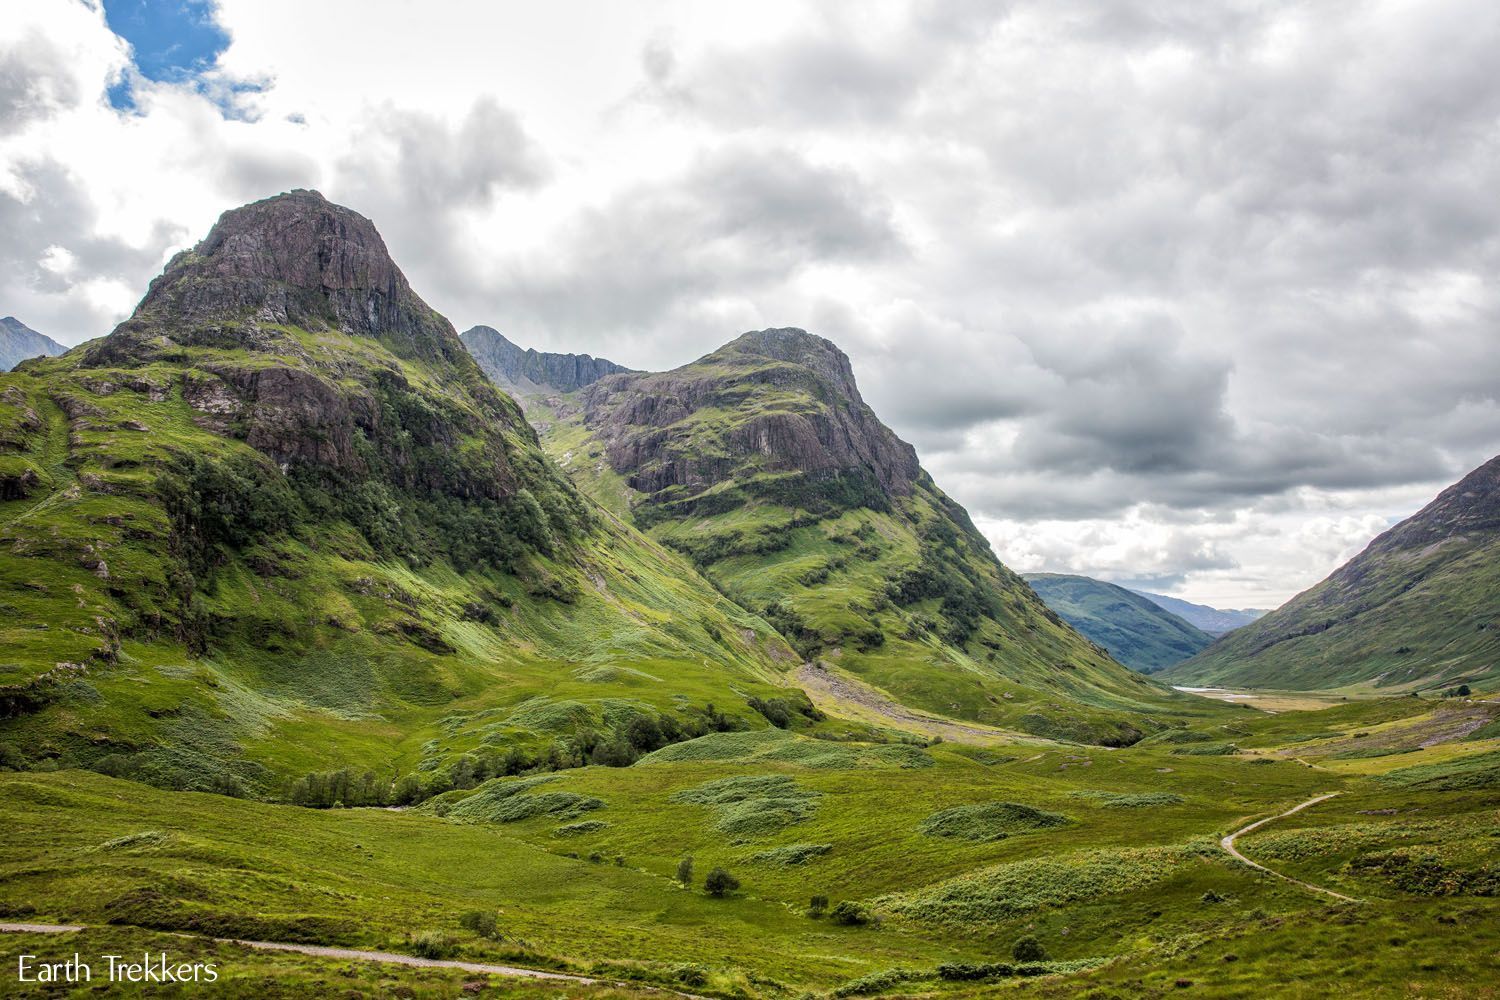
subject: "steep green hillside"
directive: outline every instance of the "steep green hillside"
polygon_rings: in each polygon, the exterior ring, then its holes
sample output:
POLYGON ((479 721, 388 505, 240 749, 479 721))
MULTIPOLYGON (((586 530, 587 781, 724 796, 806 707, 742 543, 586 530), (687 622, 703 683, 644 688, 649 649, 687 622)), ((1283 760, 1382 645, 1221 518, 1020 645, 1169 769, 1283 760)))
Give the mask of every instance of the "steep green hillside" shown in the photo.
POLYGON ((1206 648, 1213 641, 1210 636, 1141 595, 1109 583, 1075 575, 1037 573, 1024 577, 1046 604, 1086 637, 1105 648, 1120 662, 1134 669, 1150 673, 1179 662, 1206 648))
POLYGON ((226 212, 205 241, 172 259, 131 318, 107 337, 0 378, 0 766, 85 766, 170 787, 279 794, 291 776, 350 767, 383 786, 406 774, 409 788, 440 789, 454 766, 459 782, 542 762, 625 762, 664 743, 723 727, 766 724, 747 697, 804 699, 779 687, 792 652, 767 624, 708 587, 686 561, 600 510, 553 467, 514 403, 482 375, 447 322, 412 292, 368 220, 305 191, 226 212))
POLYGON ((1376 538, 1362 553, 1314 587, 1253 624, 1230 633, 1205 652, 1167 672, 1174 683, 1314 689, 1361 685, 1409 690, 1467 684, 1488 690, 1500 686, 1500 460, 1497 456, 1442 493, 1424 509, 1376 538))
POLYGON ((572 395, 531 402, 549 452, 600 502, 689 558, 733 599, 775 624, 807 660, 822 660, 908 705, 949 716, 1071 739, 1128 744, 1150 730, 1152 713, 1205 710, 1118 665, 1049 610, 1022 580, 998 561, 963 509, 946 496, 920 467, 914 450, 882 424, 860 397, 847 357, 830 342, 795 329, 750 332, 717 351, 671 372, 610 375, 572 395))

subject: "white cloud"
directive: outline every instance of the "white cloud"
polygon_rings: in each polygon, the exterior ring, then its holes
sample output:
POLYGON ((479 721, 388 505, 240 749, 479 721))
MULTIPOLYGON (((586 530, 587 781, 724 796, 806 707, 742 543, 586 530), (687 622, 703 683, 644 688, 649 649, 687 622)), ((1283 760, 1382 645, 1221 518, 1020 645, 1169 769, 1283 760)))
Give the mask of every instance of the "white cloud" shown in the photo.
POLYGON ((114 112, 104 91, 129 71, 129 52, 90 3, 18 0, 0 24, 0 309, 69 344, 101 334, 125 314, 168 254, 202 236, 222 209, 295 186, 316 187, 372 217, 416 287, 461 328, 483 321, 540 348, 586 351, 641 368, 678 365, 754 326, 801 325, 834 338, 851 354, 867 396, 1017 566, 1159 580, 1192 597, 1271 604, 1319 577, 1381 526, 1500 449, 1500 202, 1500 80, 1492 70, 1500 9, 1481 0, 1320 5, 1280 2, 1017 0, 1008 4, 773 0, 751 6, 668 1, 525 6, 361 1, 219 0, 231 44, 203 79, 166 85, 132 77, 135 114, 114 112), (224 96, 246 79, 262 89, 224 96))

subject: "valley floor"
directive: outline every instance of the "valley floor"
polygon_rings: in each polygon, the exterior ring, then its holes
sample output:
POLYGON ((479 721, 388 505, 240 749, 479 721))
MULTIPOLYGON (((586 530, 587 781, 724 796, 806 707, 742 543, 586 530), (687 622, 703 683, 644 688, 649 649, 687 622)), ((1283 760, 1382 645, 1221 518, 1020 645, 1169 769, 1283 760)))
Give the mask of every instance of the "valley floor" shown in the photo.
MULTIPOLYGON (((154 789, 84 771, 0 774, 0 922, 83 925, 76 933, 0 935, 0 968, 11 991, 18 957, 162 951, 221 969, 215 996, 626 996, 654 989, 717 997, 963 996, 1010 991, 1045 997, 1216 996, 1495 996, 1500 974, 1500 736, 1491 723, 1459 733, 1448 720, 1461 706, 1391 698, 1203 725, 1121 750, 1029 743, 886 745, 809 739, 777 730, 716 734, 653 754, 630 768, 588 768, 493 782, 407 810, 302 808, 154 789), (542 981, 445 966, 418 968, 352 956, 261 951, 219 939, 268 941, 557 972, 627 985, 542 981), (716 866, 734 873, 742 886, 719 899, 703 892, 703 877, 716 866), (1048 954, 1044 961, 1012 960, 1013 943, 1034 936, 1048 954), (676 879, 683 858, 693 858, 691 888, 676 879), (813 896, 826 897, 829 910, 809 916, 813 896)), ((17 995, 95 996, 98 984, 14 986, 17 995)), ((209 995, 201 984, 151 991, 151 995, 209 995)), ((1475 702, 1500 718, 1500 702, 1475 702)))

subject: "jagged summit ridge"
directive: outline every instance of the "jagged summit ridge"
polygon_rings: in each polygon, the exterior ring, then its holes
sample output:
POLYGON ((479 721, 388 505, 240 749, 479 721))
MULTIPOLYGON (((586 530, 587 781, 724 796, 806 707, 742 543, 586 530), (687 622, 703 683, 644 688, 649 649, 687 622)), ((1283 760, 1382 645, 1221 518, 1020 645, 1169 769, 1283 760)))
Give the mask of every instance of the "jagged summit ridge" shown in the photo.
POLYGON ((401 357, 453 361, 464 353, 452 326, 414 293, 371 220, 350 209, 331 203, 316 191, 298 189, 222 213, 204 241, 176 255, 150 287, 134 314, 93 350, 91 360, 109 365, 176 345, 265 349, 272 339, 265 328, 284 324, 311 330, 329 329, 379 339, 401 357))
POLYGON ((461 340, 486 374, 506 388, 525 393, 549 390, 566 393, 588 386, 609 375, 634 371, 604 358, 596 358, 587 354, 553 353, 521 348, 492 327, 479 325, 463 332, 461 340))

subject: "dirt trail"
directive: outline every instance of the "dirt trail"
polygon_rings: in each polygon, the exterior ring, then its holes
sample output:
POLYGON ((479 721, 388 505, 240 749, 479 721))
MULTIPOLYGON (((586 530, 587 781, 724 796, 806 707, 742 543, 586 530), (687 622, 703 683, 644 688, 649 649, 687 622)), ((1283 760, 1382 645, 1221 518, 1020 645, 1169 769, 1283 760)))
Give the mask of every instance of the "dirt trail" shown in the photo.
POLYGON ((998 729, 966 724, 919 712, 897 702, 871 686, 841 673, 837 673, 818 663, 803 664, 793 678, 816 701, 819 694, 834 705, 855 705, 898 727, 914 728, 926 735, 937 735, 952 742, 988 745, 997 740, 1015 738, 1017 734, 998 729))
POLYGON ((1249 859, 1239 852, 1234 845, 1235 839, 1274 821, 1292 815, 1309 807, 1337 796, 1340 792, 1333 792, 1314 797, 1282 813, 1256 821, 1222 838, 1220 842, 1221 847, 1238 860, 1250 866, 1312 891, 1320 893, 1348 902, 1363 902, 1350 896, 1285 875, 1249 859))
MULTIPOLYGON (((303 944, 222 938, 208 938, 215 943, 236 945, 256 950, 289 952, 318 957, 355 961, 366 961, 425 968, 446 968, 481 974, 571 982, 585 985, 600 984, 660 993, 696 1000, 706 1000, 695 995, 647 985, 611 981, 570 974, 494 964, 428 959, 404 954, 303 944)), ((59 934, 84 930, 84 926, 0 922, 0 933, 26 933, 59 934)))

